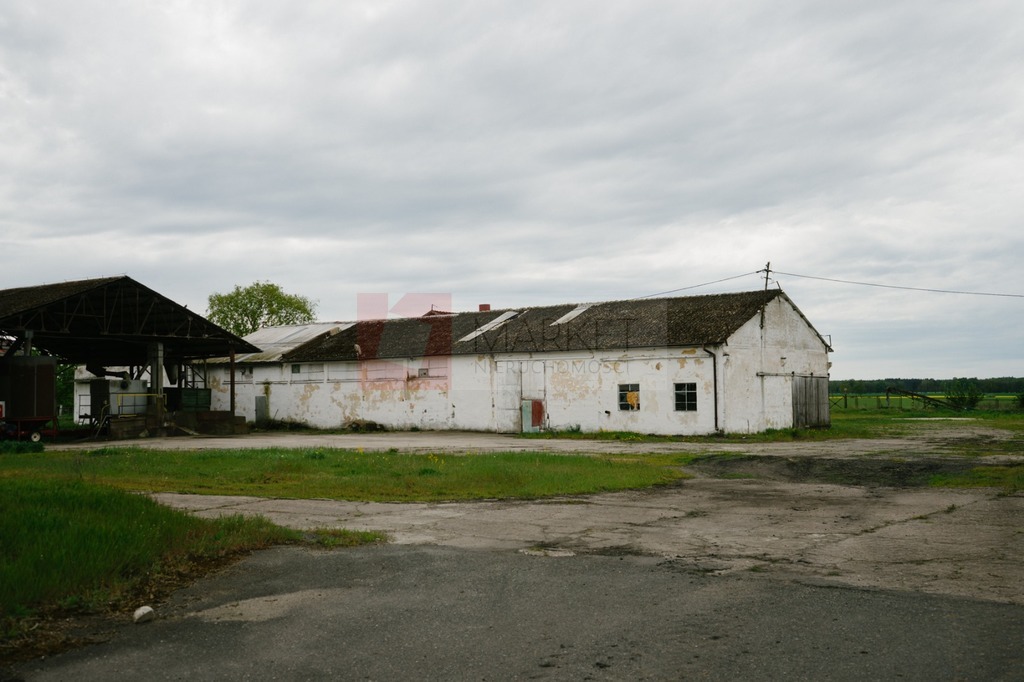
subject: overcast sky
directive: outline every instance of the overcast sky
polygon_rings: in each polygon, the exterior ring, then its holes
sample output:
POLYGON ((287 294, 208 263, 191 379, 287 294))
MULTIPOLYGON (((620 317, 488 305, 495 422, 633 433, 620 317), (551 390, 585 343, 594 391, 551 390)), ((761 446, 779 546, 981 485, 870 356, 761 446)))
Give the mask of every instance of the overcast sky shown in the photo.
POLYGON ((204 314, 208 295, 264 279, 316 300, 320 319, 355 319, 358 293, 386 292, 396 304, 405 293, 438 293, 458 310, 632 298, 730 278, 680 295, 763 288, 762 268, 771 261, 773 277, 834 346, 832 378, 1024 376, 1024 4, 1017 0, 643 2, 432 0, 345 2, 6 0, 0 6, 0 288, 124 274, 204 314), (1013 294, 974 296, 841 284, 799 275, 908 287, 1013 294))

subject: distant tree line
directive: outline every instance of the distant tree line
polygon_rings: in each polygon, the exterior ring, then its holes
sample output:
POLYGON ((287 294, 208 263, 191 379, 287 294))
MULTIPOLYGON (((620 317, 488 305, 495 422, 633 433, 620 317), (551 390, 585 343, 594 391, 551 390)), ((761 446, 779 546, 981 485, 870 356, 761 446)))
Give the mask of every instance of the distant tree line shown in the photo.
POLYGON ((935 379, 895 378, 864 380, 830 380, 830 393, 836 394, 845 392, 851 394, 876 394, 883 393, 891 387, 918 393, 929 393, 946 394, 967 382, 979 392, 985 394, 1019 395, 1024 393, 1024 377, 1001 377, 983 379, 971 378, 935 379))

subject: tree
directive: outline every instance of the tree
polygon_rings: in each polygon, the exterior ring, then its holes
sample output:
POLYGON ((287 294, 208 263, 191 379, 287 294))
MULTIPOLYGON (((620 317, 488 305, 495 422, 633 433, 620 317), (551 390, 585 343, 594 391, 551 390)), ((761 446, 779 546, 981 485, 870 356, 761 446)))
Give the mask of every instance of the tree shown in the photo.
POLYGON ((257 282, 245 287, 236 285, 232 292, 224 294, 215 293, 208 296, 208 311, 207 316, 210 321, 239 336, 245 336, 263 327, 309 323, 315 321, 316 303, 310 299, 302 296, 285 293, 278 285, 268 282, 257 282))
POLYGON ((954 378, 947 388, 945 393, 947 402, 955 408, 969 410, 975 408, 982 399, 984 395, 978 387, 976 379, 966 379, 954 378))
POLYGON ((56 373, 55 377, 56 385, 56 400, 58 407, 58 411, 69 415, 73 415, 75 386, 75 371, 78 365, 63 363, 58 363, 56 367, 56 373))

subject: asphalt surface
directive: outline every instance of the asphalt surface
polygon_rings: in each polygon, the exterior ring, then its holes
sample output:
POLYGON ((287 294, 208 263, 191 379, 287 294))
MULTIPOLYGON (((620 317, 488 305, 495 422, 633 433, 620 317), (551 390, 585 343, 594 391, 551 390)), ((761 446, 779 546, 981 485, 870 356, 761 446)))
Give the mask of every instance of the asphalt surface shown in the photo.
MULTIPOLYGON (((30 680, 325 680, 696 679, 719 680, 1024 680, 1024 496, 988 491, 829 484, 773 478, 772 472, 804 457, 860 469, 894 447, 920 456, 939 455, 957 433, 928 429, 916 440, 742 445, 780 465, 755 470, 756 480, 699 476, 671 488, 542 501, 453 504, 377 504, 161 494, 159 500, 204 516, 253 512, 294 527, 337 526, 386 530, 393 544, 328 552, 289 547, 260 552, 156 604, 157 620, 133 626, 129 615, 98 634, 105 642, 10 668, 0 678, 30 680)), ((688 449, 686 445, 531 441, 487 434, 368 434, 364 436, 270 436, 257 436, 268 445, 442 451, 557 449, 608 451, 688 449)), ((145 441, 179 447, 260 447, 244 438, 145 441)))
POLYGON ((1020 680, 1023 669, 1021 628, 1024 607, 982 601, 810 584, 755 575, 710 575, 662 557, 558 556, 419 546, 382 546, 330 552, 283 548, 262 552, 215 577, 176 594, 154 623, 119 628, 105 643, 25 666, 19 671, 28 680, 502 680, 525 679, 578 680, 1020 680))

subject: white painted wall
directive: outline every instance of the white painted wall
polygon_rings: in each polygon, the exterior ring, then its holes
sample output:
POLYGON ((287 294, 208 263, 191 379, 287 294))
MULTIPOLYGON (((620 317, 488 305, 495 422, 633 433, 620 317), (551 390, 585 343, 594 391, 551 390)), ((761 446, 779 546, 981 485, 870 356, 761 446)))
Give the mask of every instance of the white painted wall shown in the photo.
POLYGON ((741 327, 722 348, 721 374, 723 398, 722 428, 729 433, 752 433, 772 429, 792 427, 793 421, 792 385, 793 376, 827 376, 829 370, 828 355, 821 340, 789 302, 780 297, 766 305, 763 328, 760 316, 756 316, 741 327))
MULTIPOLYGON (((98 380, 107 380, 120 385, 120 380, 113 379, 114 375, 98 377, 87 371, 83 365, 75 368, 74 381, 73 413, 75 423, 79 425, 89 424, 101 415, 106 415, 110 413, 110 408, 105 409, 100 405, 92 406, 91 382, 98 380)), ((150 383, 150 373, 147 369, 142 376, 142 380, 132 382, 132 386, 128 389, 115 388, 114 393, 130 393, 132 397, 121 397, 120 414, 138 414, 144 412, 150 383)), ((110 367, 111 371, 124 371, 129 368, 117 367, 110 367)), ((165 387, 170 384, 164 371, 163 378, 165 387)), ((115 405, 114 412, 117 413, 118 409, 115 405)))
MULTIPOLYGON (((294 366, 257 366, 244 373, 236 369, 236 413, 254 421, 256 396, 267 396, 271 419, 302 422, 320 428, 339 427, 356 419, 372 420, 393 428, 454 429, 518 432, 522 427, 522 400, 536 399, 545 402, 545 429, 624 430, 648 433, 708 433, 714 431, 714 392, 711 360, 699 349, 660 348, 614 354, 549 353, 541 355, 483 355, 411 360, 334 363, 298 363, 294 366), (691 412, 676 412, 674 386, 677 381, 697 384, 698 410, 691 412), (619 384, 639 384, 640 411, 624 411, 619 408, 619 384)), ((214 409, 228 409, 230 400, 227 368, 211 368, 208 377, 214 409)))

